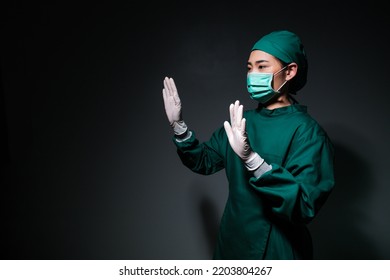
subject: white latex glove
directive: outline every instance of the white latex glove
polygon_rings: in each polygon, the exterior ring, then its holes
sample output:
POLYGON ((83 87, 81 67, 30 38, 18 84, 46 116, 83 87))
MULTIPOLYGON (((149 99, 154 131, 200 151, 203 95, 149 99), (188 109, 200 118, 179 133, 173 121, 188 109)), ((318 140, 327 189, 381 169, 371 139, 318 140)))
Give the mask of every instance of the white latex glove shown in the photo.
POLYGON ((248 139, 246 131, 246 120, 243 116, 243 105, 240 105, 240 103, 238 100, 233 104, 229 106, 231 124, 225 120, 224 126, 230 145, 234 151, 243 161, 248 170, 253 171, 259 168, 264 161, 257 153, 252 150, 248 142, 248 139))
POLYGON ((164 86, 164 87, 162 91, 163 95, 165 109, 169 122, 171 126, 176 122, 182 120, 181 111, 181 103, 176 86, 174 82, 173 78, 171 78, 165 77, 164 82, 163 80, 164 86))
POLYGON ((187 132, 187 127, 182 118, 182 108, 181 103, 175 83, 172 78, 165 77, 164 82, 163 80, 164 87, 162 91, 163 98, 164 102, 165 110, 168 120, 176 135, 181 135, 187 132))
POLYGON ((246 124, 246 120, 243 116, 243 105, 240 105, 240 102, 238 100, 233 104, 229 106, 231 125, 226 120, 224 123, 224 127, 230 144, 235 153, 244 161, 248 159, 252 151, 248 143, 247 138, 246 130, 245 128, 246 124))

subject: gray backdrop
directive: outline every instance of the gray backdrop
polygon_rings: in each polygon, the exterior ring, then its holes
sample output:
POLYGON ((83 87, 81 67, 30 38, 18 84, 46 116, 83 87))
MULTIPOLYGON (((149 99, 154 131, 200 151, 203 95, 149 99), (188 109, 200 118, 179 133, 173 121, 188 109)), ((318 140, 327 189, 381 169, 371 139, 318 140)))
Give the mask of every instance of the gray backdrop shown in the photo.
POLYGON ((288 29, 297 33, 304 43, 309 61, 308 83, 297 98, 327 131, 336 147, 336 188, 310 227, 314 239, 315 259, 390 259, 389 127, 388 50, 389 10, 382 5, 359 6, 355 3, 345 7, 338 2, 298 4, 287 1, 273 1, 205 2, 170 1, 162 4, 139 4, 49 5, 12 3, 2 7, 1 74, 1 147, 2 159, 1 204, 2 224, 1 254, 3 259, 210 259, 227 194, 227 182, 224 171, 208 176, 194 174, 181 164, 172 141, 172 132, 166 119, 161 92, 165 75, 175 79, 183 105, 183 117, 201 141, 209 138, 212 132, 228 119, 228 106, 238 98, 248 110, 256 106, 245 90, 246 64, 251 47, 262 35, 277 29, 288 29))

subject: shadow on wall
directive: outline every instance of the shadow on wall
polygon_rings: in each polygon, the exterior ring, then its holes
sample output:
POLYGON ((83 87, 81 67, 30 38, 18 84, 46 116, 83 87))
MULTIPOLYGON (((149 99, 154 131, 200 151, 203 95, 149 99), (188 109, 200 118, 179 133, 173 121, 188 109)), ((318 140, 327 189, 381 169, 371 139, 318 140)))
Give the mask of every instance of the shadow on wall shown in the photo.
POLYGON ((208 247, 208 253, 211 259, 213 257, 214 249, 215 248, 218 231, 219 219, 216 209, 215 204, 206 196, 202 196, 199 201, 199 206, 203 224, 204 234, 206 238, 208 247))
MULTIPOLYGON (((201 234, 203 242, 206 244, 206 259, 212 259, 217 239, 220 221, 220 213, 222 210, 214 197, 224 197, 226 194, 218 194, 218 190, 213 185, 214 189, 208 184, 203 184, 198 182, 191 186, 190 193, 192 200, 192 205, 194 212, 195 218, 198 219, 202 231, 201 234)), ((219 202, 223 204, 223 200, 219 202)))
MULTIPOLYGON (((380 259, 380 254, 376 252, 369 237, 362 230, 362 225, 367 218, 365 214, 368 204, 367 199, 371 193, 374 186, 372 170, 366 160, 359 154, 357 149, 353 149, 353 142, 360 141, 362 137, 343 128, 335 128, 327 130, 344 141, 345 139, 352 145, 342 144, 337 141, 333 140, 335 148, 335 173, 336 185, 328 200, 315 219, 310 226, 313 237, 314 247, 314 258, 336 260, 380 259)), ((361 143, 362 148, 369 147, 361 143)))

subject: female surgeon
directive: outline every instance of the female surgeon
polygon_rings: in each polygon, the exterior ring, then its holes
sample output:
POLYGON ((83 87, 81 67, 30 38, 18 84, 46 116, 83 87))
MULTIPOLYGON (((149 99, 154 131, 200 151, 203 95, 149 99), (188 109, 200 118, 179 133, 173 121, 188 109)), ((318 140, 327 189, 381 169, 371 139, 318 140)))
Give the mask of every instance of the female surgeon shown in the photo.
POLYGON ((174 133, 173 140, 182 163, 194 172, 206 175, 225 169, 229 185, 229 193, 222 218, 213 259, 313 259, 313 250, 311 236, 306 226, 315 217, 334 187, 334 148, 324 129, 308 114, 306 106, 298 104, 292 96, 305 86, 308 67, 306 55, 300 38, 295 34, 286 30, 278 30, 265 35, 256 42, 251 50, 247 64, 247 89, 251 98, 259 103, 257 109, 244 111, 242 106, 238 100, 229 106, 230 120, 214 132, 208 141, 201 143, 197 140, 195 133, 188 128, 182 117, 182 106, 173 78, 165 77, 162 92, 166 114, 174 133))

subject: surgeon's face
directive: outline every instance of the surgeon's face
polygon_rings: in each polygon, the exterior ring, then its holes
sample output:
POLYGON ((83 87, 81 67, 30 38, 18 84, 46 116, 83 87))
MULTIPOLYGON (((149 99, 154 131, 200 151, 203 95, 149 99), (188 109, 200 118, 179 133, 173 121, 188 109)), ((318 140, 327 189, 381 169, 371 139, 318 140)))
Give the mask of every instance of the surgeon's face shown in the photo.
MULTIPOLYGON (((271 55, 265 52, 259 50, 255 50, 250 53, 247 66, 248 68, 248 73, 254 72, 271 73, 275 73, 282 69, 283 67, 282 63, 278 59, 271 55)), ((283 70, 274 76, 273 81, 273 89, 277 89, 284 83, 285 79, 285 74, 283 70)))

